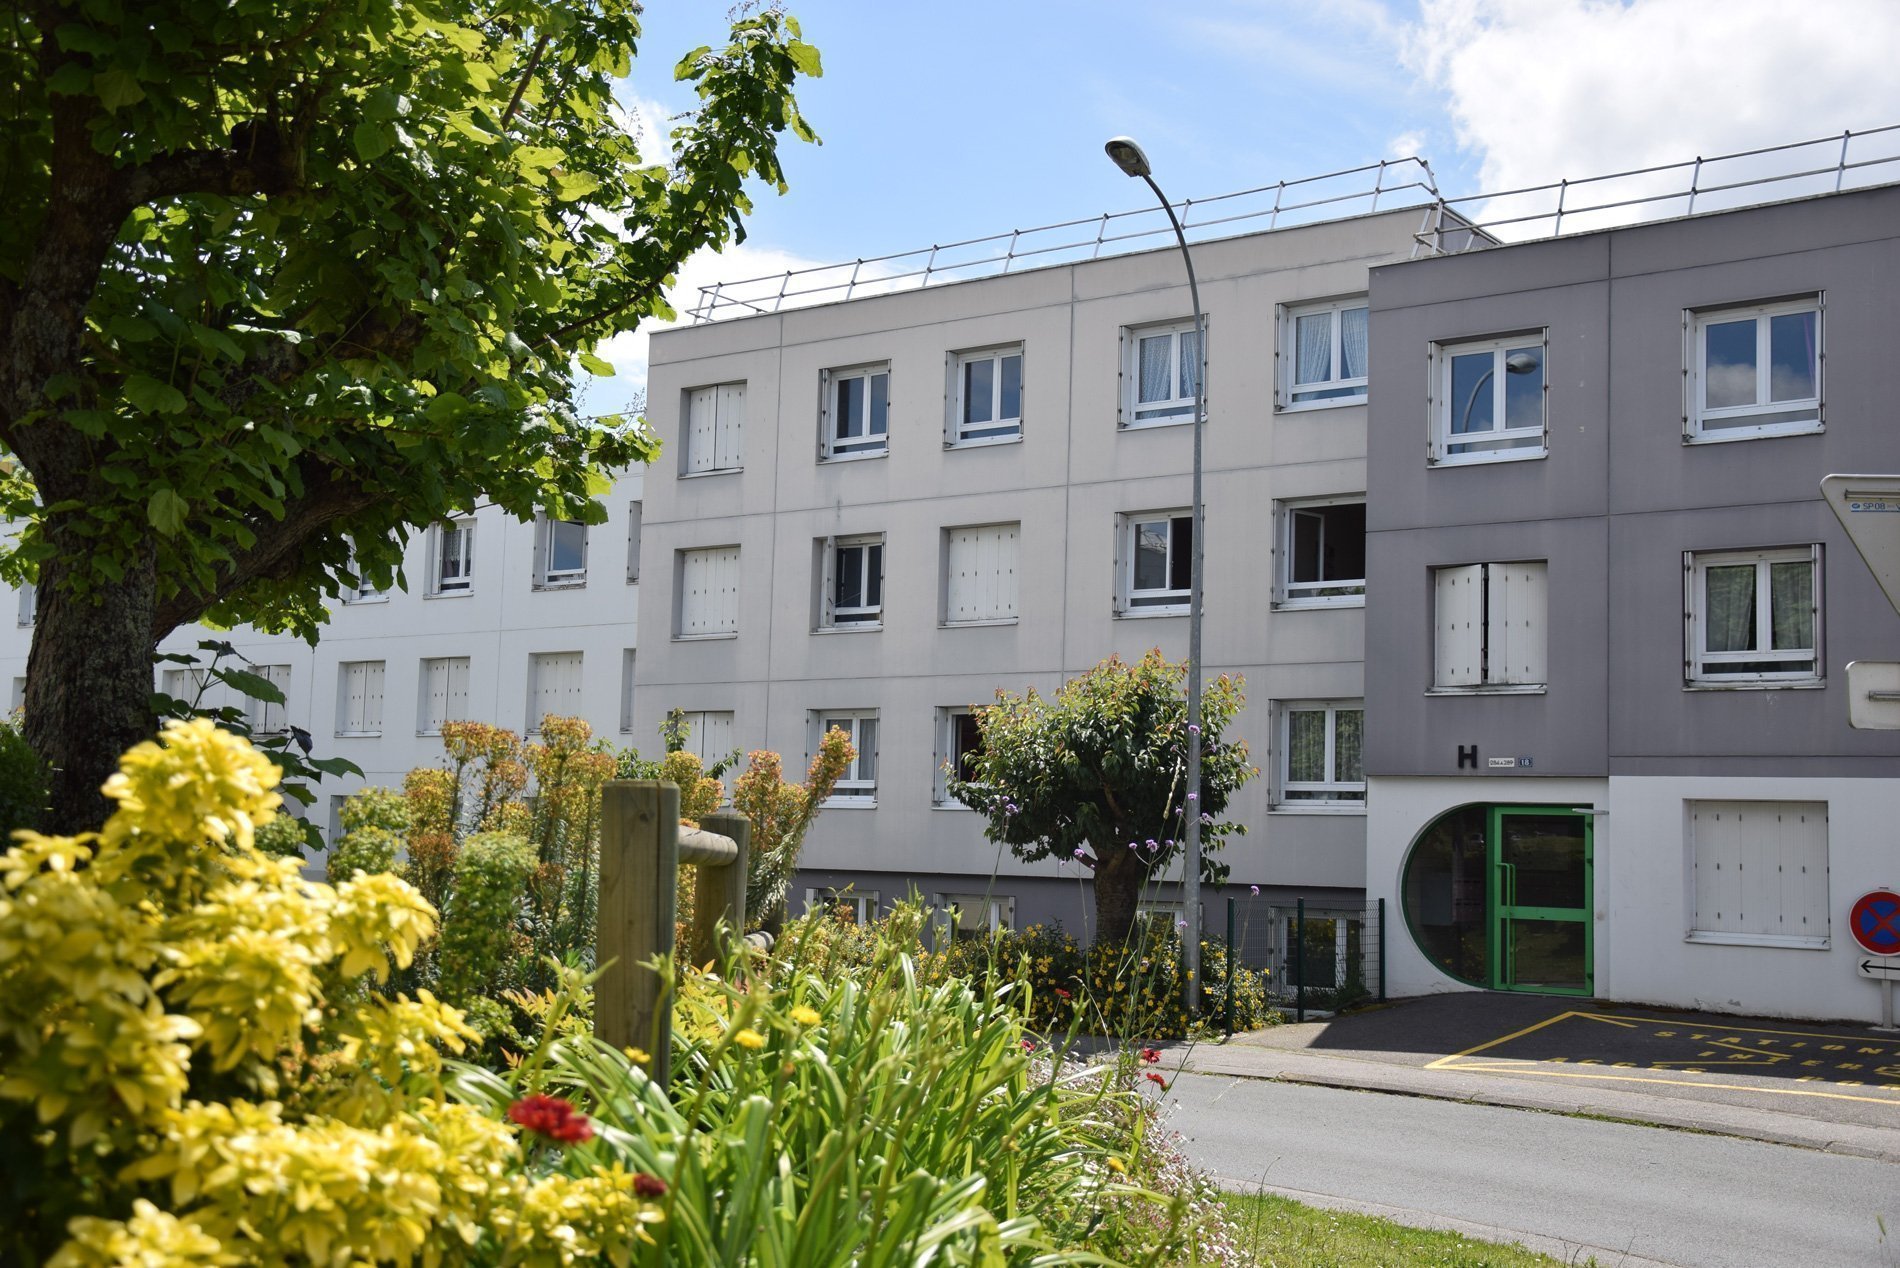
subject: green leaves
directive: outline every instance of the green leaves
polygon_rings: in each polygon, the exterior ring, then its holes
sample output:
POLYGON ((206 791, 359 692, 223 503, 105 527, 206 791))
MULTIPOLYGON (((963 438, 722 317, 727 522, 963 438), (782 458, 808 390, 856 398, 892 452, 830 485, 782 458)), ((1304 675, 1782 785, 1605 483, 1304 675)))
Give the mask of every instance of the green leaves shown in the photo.
POLYGON ((175 388, 146 374, 136 373, 129 376, 121 387, 124 397, 133 407, 144 413, 175 414, 185 409, 187 401, 184 395, 175 388))
POLYGON ((394 132, 382 122, 366 118, 353 129, 352 136, 353 145, 358 158, 365 162, 373 162, 387 152, 394 143, 394 132))
POLYGON ((176 535, 184 526, 189 504, 169 487, 161 487, 152 493, 147 503, 147 518, 151 526, 167 537, 176 535))
POLYGON ((617 374, 614 366, 591 352, 582 351, 576 354, 576 361, 591 374, 597 377, 613 377, 617 374))

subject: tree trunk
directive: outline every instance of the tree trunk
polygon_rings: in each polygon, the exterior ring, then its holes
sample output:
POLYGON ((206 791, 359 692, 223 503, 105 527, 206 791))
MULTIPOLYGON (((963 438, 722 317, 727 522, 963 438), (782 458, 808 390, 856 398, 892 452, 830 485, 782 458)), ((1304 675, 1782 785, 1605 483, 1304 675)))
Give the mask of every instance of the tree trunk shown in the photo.
POLYGON ((1144 861, 1125 846, 1112 842, 1095 850, 1097 862, 1093 883, 1096 919, 1096 941, 1118 944, 1126 943, 1133 932, 1142 889, 1149 873, 1144 861))
POLYGON ((61 549, 42 563, 24 703, 26 737, 49 768, 50 799, 45 830, 72 834, 101 826, 110 806, 99 790, 126 749, 153 736, 155 719, 149 699, 153 689, 153 617, 156 604, 155 555, 149 548, 121 583, 81 597, 69 593, 63 584, 72 559, 80 558, 83 544, 51 522, 47 534, 61 549))

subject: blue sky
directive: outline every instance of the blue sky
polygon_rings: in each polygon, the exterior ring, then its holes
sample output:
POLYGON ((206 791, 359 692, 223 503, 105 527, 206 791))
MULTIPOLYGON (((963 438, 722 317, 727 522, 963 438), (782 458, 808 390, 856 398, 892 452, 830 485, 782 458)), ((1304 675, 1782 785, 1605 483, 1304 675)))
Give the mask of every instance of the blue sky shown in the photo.
MULTIPOLYGON (((1095 0, 967 0, 951 7, 886 0, 785 0, 823 56, 825 76, 800 85, 800 101, 824 145, 785 144, 788 195, 760 194, 744 248, 688 264, 682 288, 1140 207, 1150 198, 1103 157, 1102 141, 1121 132, 1141 140, 1169 197, 1191 199, 1416 153, 1428 158, 1447 194, 1471 194, 1900 122, 1900 81, 1887 65, 1900 42, 1900 3, 1895 0, 1324 0, 1186 0, 1172 4, 1095 0)), ((681 52, 720 39, 728 6, 716 0, 658 0, 647 8, 642 54, 624 95, 650 120, 694 105, 669 76, 681 52)), ((645 333, 618 338, 604 353, 621 372, 588 392, 589 405, 614 409, 645 386, 645 333)))

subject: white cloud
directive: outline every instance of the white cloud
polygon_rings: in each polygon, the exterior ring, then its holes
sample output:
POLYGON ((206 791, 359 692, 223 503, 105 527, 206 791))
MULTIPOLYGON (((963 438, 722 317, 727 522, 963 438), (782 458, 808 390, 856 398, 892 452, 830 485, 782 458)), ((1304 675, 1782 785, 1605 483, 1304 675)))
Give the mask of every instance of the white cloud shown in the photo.
MULTIPOLYGON (((1460 144, 1480 157, 1482 188, 1500 190, 1681 161, 1900 122, 1900 78, 1892 74, 1893 49, 1900 48, 1900 5, 1885 0, 1524 0, 1425 0, 1403 46, 1406 63, 1444 96, 1460 144)), ((1838 144, 1778 160, 1781 167, 1827 165, 1838 156, 1838 144)), ((1761 172, 1759 162, 1703 174, 1702 185, 1761 172)), ((1895 153, 1892 136, 1866 141, 1864 155, 1895 153)), ((1653 179, 1645 188, 1687 184, 1687 172, 1653 179)), ((1681 211, 1681 203, 1649 208, 1648 215, 1681 211)), ((1895 180, 1900 166, 1865 178, 1895 180)), ((1784 186, 1784 195, 1813 191, 1784 186)), ((1596 186, 1593 201, 1611 191, 1596 186)))

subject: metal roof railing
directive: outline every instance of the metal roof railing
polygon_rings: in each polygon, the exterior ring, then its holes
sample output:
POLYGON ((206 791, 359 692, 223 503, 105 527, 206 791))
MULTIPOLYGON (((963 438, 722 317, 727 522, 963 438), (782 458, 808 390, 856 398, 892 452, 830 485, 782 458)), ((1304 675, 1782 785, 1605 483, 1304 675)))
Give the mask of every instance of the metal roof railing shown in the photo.
MULTIPOLYGON (((1022 263, 1056 264, 1139 249, 1150 239, 1173 236, 1159 207, 1147 207, 894 253, 701 287, 699 302, 685 314, 696 323, 1006 273, 1022 263)), ((1366 212, 1378 211, 1382 198, 1392 207, 1438 205, 1442 200, 1428 162, 1410 156, 1176 204, 1186 234, 1206 240, 1223 227, 1263 220, 1269 229, 1359 214, 1344 208, 1353 203, 1366 212)))
MULTIPOLYGON (((1269 230, 1377 211, 1383 198, 1390 209, 1423 206, 1426 210, 1412 255, 1439 255, 1631 224, 1673 214, 1688 216, 1794 197, 1833 193, 1900 178, 1900 124, 1500 192, 1445 198, 1426 159, 1414 155, 1176 204, 1186 234, 1205 241, 1223 230, 1264 220, 1269 230)), ((1066 263, 1134 250, 1173 233, 1159 208, 1149 207, 702 287, 686 316, 698 323, 1006 273, 1021 263, 1066 263)))

